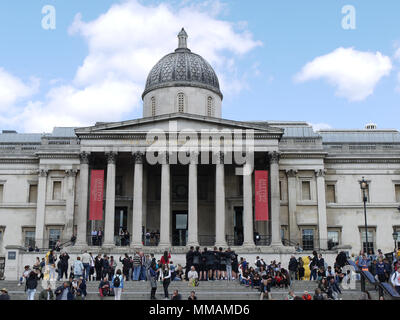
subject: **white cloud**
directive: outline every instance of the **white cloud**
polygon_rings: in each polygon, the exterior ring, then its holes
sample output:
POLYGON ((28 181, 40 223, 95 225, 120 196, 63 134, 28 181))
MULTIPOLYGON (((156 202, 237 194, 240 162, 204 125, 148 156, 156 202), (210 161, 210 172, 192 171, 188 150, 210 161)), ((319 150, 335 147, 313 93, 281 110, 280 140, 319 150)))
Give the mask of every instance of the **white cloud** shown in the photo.
POLYGON ((295 81, 302 82, 323 78, 336 88, 336 95, 347 99, 350 101, 360 101, 365 99, 373 93, 376 86, 382 77, 389 75, 392 69, 391 59, 387 56, 382 55, 379 51, 375 53, 358 51, 352 48, 339 48, 328 54, 318 57, 304 66, 300 73, 295 76, 295 81))
POLYGON ((332 129, 332 126, 326 123, 309 123, 309 126, 310 124, 313 128, 314 133, 315 132, 321 130, 332 129))
MULTIPOLYGON (((108 11, 91 21, 85 22, 81 14, 77 14, 69 29, 69 34, 82 36, 88 44, 88 53, 82 65, 78 67, 74 78, 71 82, 59 80, 49 83, 53 85, 42 101, 34 101, 19 110, 20 115, 9 117, 10 121, 15 121, 27 131, 40 132, 44 130, 50 131, 53 126, 72 126, 91 125, 96 121, 117 121, 122 120, 141 108, 141 94, 148 74, 157 61, 177 47, 177 34, 183 26, 189 34, 188 45, 191 50, 201 55, 213 65, 220 78, 221 89, 224 94, 234 94, 246 88, 244 77, 238 73, 236 60, 263 43, 255 40, 243 22, 240 29, 235 24, 218 18, 219 14, 226 12, 226 6, 209 0, 193 5, 184 2, 176 8, 163 3, 156 5, 146 5, 136 0, 130 0, 111 6, 108 11)), ((5 119, 0 118, 0 125, 5 119)), ((17 99, 8 99, 15 102, 17 99)))
POLYGON ((9 111, 9 108, 13 106, 17 102, 25 98, 29 98, 38 91, 39 85, 39 79, 33 78, 30 79, 30 83, 25 83, 17 77, 4 70, 3 68, 0 68, 0 111, 3 112, 9 111))

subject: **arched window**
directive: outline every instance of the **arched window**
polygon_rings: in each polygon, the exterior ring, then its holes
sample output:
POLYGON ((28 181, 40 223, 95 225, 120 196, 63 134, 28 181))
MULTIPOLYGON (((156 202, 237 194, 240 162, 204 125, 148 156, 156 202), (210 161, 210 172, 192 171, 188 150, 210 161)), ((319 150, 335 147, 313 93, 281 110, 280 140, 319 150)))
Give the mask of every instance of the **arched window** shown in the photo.
POLYGON ((185 97, 183 93, 178 93, 178 112, 183 113, 185 110, 185 97))
POLYGON ((154 117, 156 114, 156 100, 154 96, 151 99, 151 115, 154 117))
POLYGON ((207 99, 207 114, 210 118, 211 117, 214 115, 213 108, 213 99, 210 95, 207 99))

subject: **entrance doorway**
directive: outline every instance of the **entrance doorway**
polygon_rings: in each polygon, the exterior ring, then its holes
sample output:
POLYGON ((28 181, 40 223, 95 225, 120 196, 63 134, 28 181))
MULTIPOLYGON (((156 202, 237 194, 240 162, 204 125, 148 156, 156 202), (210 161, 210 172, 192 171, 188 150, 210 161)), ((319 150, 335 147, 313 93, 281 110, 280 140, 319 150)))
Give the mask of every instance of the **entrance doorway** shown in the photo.
POLYGON ((114 232, 114 236, 116 245, 123 246, 129 245, 129 236, 127 236, 128 226, 128 208, 126 207, 116 207, 115 210, 115 217, 114 232))
POLYGON ((234 245, 237 246, 241 246, 243 243, 243 207, 234 207, 234 245))
POLYGON ((175 246, 186 246, 187 241, 188 219, 188 212, 186 211, 175 211, 173 212, 172 227, 173 225, 172 232, 172 245, 175 246))

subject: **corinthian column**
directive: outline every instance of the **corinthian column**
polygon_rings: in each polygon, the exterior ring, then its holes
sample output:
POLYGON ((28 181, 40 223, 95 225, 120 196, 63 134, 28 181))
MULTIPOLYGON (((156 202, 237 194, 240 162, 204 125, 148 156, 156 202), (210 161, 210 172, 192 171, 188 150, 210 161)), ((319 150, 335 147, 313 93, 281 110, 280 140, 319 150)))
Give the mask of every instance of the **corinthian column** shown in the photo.
POLYGON ((131 247, 142 247, 142 233, 143 217, 142 213, 143 209, 143 160, 144 156, 142 152, 137 152, 133 154, 134 160, 134 177, 133 200, 133 208, 132 231, 132 240, 131 247))
POLYGON ((159 247, 171 248, 170 225, 170 218, 171 214, 170 209, 170 167, 169 163, 168 154, 164 154, 161 172, 161 197, 160 220, 160 240, 159 247))
POLYGON ((197 170, 198 154, 193 154, 193 155, 190 161, 189 168, 189 197, 188 202, 189 200, 188 221, 188 245, 193 246, 198 246, 198 197, 197 186, 198 182, 197 170))
POLYGON ((280 154, 276 151, 269 153, 270 167, 270 180, 271 186, 270 184, 271 196, 271 234, 271 246, 277 247, 281 247, 282 243, 280 237, 280 206, 279 183, 279 164, 280 154))
POLYGON ((225 196, 224 173, 224 155, 221 151, 217 156, 216 171, 216 180, 215 205, 216 227, 216 238, 215 245, 218 247, 226 247, 225 230, 225 196))
POLYGON ((106 198, 105 222, 104 237, 104 247, 112 247, 116 244, 114 242, 115 208, 115 187, 116 165, 116 161, 117 153, 111 152, 106 154, 108 163, 107 168, 106 198))
POLYGON ((87 246, 87 223, 88 219, 87 215, 88 203, 89 165, 89 153, 83 152, 80 156, 81 161, 80 168, 79 181, 80 185, 79 189, 80 191, 78 208, 77 225, 77 237, 76 246, 82 247, 87 246))
POLYGON ((67 195, 66 202, 66 208, 65 213, 66 220, 64 236, 64 241, 69 241, 73 234, 74 221, 75 197, 75 181, 78 170, 70 169, 69 170, 65 170, 66 176, 67 195))

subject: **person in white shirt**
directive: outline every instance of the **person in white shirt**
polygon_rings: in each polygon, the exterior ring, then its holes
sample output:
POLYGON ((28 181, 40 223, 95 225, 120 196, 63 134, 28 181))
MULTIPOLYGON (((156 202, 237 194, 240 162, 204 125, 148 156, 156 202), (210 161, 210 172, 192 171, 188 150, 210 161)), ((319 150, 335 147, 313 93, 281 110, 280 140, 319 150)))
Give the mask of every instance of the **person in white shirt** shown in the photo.
POLYGON ((90 270, 90 266, 91 258, 90 254, 86 251, 85 250, 81 258, 81 261, 83 265, 84 269, 84 276, 86 281, 88 281, 90 270))
POLYGON ((196 286, 196 283, 198 279, 198 275, 197 271, 196 271, 194 266, 192 266, 190 271, 188 273, 189 284, 193 286, 196 286))
POLYGON ((393 274, 391 277, 391 281, 393 285, 394 286, 396 291, 400 294, 400 276, 399 267, 393 274))

